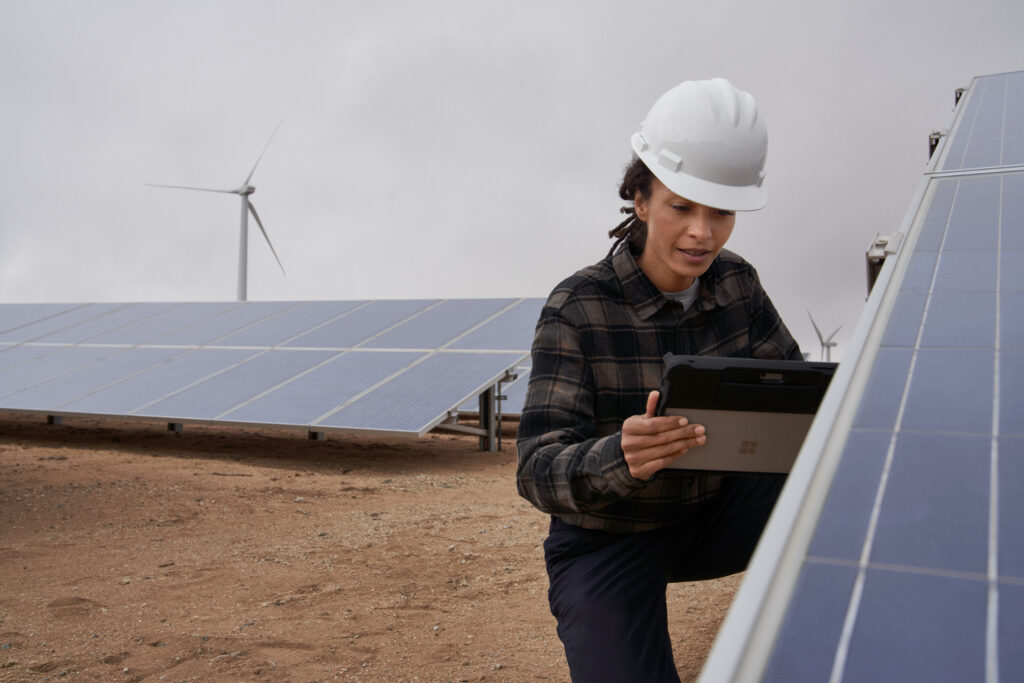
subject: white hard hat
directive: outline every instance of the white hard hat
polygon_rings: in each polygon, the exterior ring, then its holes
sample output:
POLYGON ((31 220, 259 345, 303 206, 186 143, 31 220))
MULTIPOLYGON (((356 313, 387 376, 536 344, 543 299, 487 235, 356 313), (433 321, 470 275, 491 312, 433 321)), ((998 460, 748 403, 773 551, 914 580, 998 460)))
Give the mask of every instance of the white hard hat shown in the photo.
POLYGON ((658 179, 671 191, 685 198, 714 208, 743 211, 761 209, 767 201, 764 174, 767 151, 767 132, 753 97, 722 78, 708 80, 686 81, 668 91, 657 100, 631 140, 633 150, 658 179))

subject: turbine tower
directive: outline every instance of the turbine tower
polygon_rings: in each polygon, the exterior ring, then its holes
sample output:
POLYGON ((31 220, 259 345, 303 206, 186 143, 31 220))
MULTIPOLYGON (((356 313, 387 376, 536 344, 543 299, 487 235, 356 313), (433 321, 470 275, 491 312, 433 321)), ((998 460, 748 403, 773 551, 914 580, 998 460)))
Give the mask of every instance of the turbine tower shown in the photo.
POLYGON ((282 272, 286 276, 285 270, 249 197, 255 192, 255 187, 250 185, 250 181, 263 155, 283 122, 283 119, 274 130, 242 185, 235 189, 218 189, 147 183, 147 186, 234 194, 241 196, 241 211, 238 266, 237 299, 244 302, 247 298, 247 266, 248 244, 248 216, 250 212, 258 226, 282 272))
POLYGON ((825 338, 808 310, 807 312, 821 345, 821 349, 822 361, 831 362, 830 353, 831 348, 836 347, 838 343, 832 340, 842 326, 841 325, 829 335, 827 339, 825 338))

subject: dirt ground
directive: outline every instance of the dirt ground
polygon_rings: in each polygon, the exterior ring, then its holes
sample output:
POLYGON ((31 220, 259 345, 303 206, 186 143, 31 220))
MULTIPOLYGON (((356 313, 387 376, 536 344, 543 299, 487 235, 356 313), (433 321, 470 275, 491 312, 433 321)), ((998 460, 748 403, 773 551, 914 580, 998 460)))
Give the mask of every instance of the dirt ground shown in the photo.
MULTIPOLYGON (((61 426, 48 426, 41 415, 0 416, 0 681, 567 681, 568 671, 547 604, 542 549, 548 519, 516 495, 513 432, 507 431, 501 454, 479 453, 476 438, 435 433, 419 440, 334 436, 317 443, 299 432, 192 426, 175 435, 158 423, 69 419, 61 426)), ((669 618, 677 664, 683 681, 695 679, 740 580, 736 577, 669 587, 669 618)))

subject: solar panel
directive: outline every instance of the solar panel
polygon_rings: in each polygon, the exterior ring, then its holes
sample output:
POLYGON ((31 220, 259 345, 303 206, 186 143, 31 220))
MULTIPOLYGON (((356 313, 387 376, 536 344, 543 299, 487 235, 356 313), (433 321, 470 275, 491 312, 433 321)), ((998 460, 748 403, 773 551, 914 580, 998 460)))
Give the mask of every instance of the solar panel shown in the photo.
POLYGON ((130 415, 188 387, 240 363, 260 352, 253 350, 214 348, 190 350, 172 349, 173 355, 161 363, 112 384, 100 386, 83 395, 55 406, 63 413, 130 415))
POLYGON ((158 338, 203 322, 240 305, 236 302, 200 302, 176 304, 154 315, 144 317, 122 326, 97 335, 90 339, 90 343, 107 344, 142 344, 151 342, 158 338))
POLYGON ((7 328, 0 335, 0 342, 21 342, 34 341, 94 318, 101 317, 124 307, 124 304, 94 304, 76 305, 54 315, 46 315, 42 306, 37 304, 4 305, 5 313, 0 319, 0 329, 7 328), (8 329, 8 319, 13 323, 28 317, 35 317, 35 321, 12 325, 8 329))
POLYGON ((326 348, 346 348, 364 343, 395 326, 405 322, 441 302, 422 300, 377 300, 356 308, 339 318, 296 337, 283 346, 293 347, 326 348))
MULTIPOLYGON (((532 346, 534 333, 545 299, 522 299, 500 317, 496 318, 450 345, 452 349, 473 348, 500 350, 513 350, 528 354, 532 346)), ((529 359, 515 369, 517 378, 502 389, 503 398, 501 405, 502 416, 517 417, 521 416, 529 380, 531 365, 529 359)), ((477 414, 480 405, 473 400, 460 406, 460 411, 467 414, 477 414)))
POLYGON ((324 426, 380 432, 401 432, 423 434, 438 424, 445 417, 426 407, 428 399, 443 397, 442 403, 456 407, 480 389, 479 377, 485 377, 484 386, 493 385, 524 356, 519 353, 490 352, 486 353, 439 353, 431 355, 391 381, 371 391, 365 396, 316 424, 324 426))
POLYGON ((702 681, 1024 680, 1024 552, 1020 540, 1024 535, 1024 424, 1024 291, 1024 165, 1024 72, 977 78, 958 106, 951 134, 927 171, 899 251, 889 259, 871 295, 853 343, 839 369, 702 674, 702 681))
POLYGON ((0 321, 0 339, 3 339, 6 334, 12 332, 18 328, 37 322, 43 319, 59 315, 76 306, 72 304, 34 304, 11 309, 0 321))
POLYGON ((334 357, 316 372, 311 372, 298 377, 286 384, 227 413, 223 418, 237 421, 273 424, 314 424, 322 417, 337 410, 365 390, 378 384, 423 357, 423 352, 400 351, 371 353, 350 352, 334 357))
POLYGON ((522 316, 540 308, 537 300, 509 299, 290 302, 130 303, 92 304, 0 304, 0 410, 70 415, 107 415, 167 420, 287 426, 319 431, 361 431, 415 436, 451 419, 458 405, 498 384, 527 355, 535 317, 520 331, 522 316), (474 337, 482 341, 482 347, 466 342, 474 337))
POLYGON ((435 348, 452 341, 453 336, 460 336, 492 317, 515 302, 514 300, 494 299, 469 299, 455 301, 451 300, 442 302, 396 328, 382 333, 366 342, 366 348, 435 348))

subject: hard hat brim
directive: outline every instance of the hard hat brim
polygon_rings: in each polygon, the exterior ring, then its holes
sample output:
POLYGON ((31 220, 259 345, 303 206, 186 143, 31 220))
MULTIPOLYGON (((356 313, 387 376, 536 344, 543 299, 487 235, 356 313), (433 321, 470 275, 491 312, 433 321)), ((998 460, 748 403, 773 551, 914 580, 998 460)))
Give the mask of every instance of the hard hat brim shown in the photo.
POLYGON ((759 185, 743 186, 736 186, 713 183, 687 174, 681 171, 673 171, 660 165, 656 156, 649 147, 645 150, 644 139, 638 131, 631 137, 631 146, 637 155, 651 171, 669 190, 686 199, 714 208, 735 211, 754 211, 763 208, 767 202, 767 191, 763 180, 759 185))

